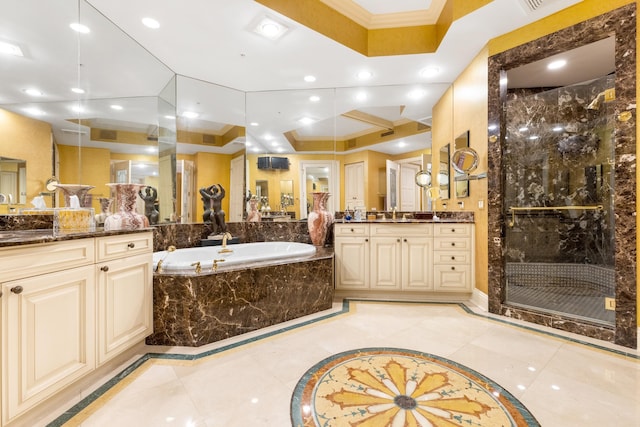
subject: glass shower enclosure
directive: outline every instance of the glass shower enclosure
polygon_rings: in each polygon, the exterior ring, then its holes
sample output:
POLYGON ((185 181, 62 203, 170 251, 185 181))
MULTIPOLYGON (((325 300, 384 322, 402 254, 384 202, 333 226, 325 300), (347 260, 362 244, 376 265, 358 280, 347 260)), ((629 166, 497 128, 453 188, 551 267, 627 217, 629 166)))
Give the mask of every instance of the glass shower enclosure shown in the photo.
POLYGON ((615 279, 614 258, 615 250, 613 205, 615 156, 614 125, 614 108, 608 104, 615 99, 615 74, 577 84, 551 89, 542 88, 509 90, 506 103, 506 137, 503 147, 504 214, 506 219, 505 249, 506 303, 546 313, 556 313, 608 325, 615 324, 615 312, 607 308, 615 294, 615 279))

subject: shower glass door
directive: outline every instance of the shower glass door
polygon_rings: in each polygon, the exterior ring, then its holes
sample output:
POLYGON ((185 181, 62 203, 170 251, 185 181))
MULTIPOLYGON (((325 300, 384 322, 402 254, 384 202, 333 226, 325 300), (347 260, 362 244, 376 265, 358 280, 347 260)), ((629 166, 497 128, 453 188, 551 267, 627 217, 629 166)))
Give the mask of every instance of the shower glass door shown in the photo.
POLYGON ((615 76, 611 74, 588 82, 552 89, 542 88, 509 90, 507 97, 506 139, 503 147, 504 211, 506 222, 505 246, 506 250, 506 303, 548 313, 580 318, 598 323, 615 324, 615 312, 605 307, 615 294, 613 197, 614 193, 614 110, 613 105, 615 76))

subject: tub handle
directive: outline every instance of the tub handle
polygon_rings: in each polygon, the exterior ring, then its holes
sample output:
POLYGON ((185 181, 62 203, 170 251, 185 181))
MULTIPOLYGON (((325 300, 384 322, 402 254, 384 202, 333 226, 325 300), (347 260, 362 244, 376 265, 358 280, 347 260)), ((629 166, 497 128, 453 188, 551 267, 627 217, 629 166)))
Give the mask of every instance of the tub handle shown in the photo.
POLYGON ((214 259, 213 262, 212 267, 212 271, 216 272, 218 267, 218 262, 223 262, 226 260, 224 259, 214 259))
POLYGON ((194 266, 196 274, 200 274, 201 272, 201 264, 198 260, 198 262, 192 263, 191 266, 194 266))

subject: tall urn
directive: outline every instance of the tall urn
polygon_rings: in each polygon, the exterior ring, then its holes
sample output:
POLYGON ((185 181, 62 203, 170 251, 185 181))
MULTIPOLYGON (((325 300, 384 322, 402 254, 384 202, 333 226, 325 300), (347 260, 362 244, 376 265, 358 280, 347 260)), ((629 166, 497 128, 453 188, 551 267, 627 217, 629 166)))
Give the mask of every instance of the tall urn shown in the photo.
POLYGON ((312 192, 313 200, 313 210, 308 215, 308 229, 312 243, 316 246, 324 246, 328 232, 334 218, 333 214, 326 209, 326 203, 331 193, 325 192, 312 192))
POLYGON ((147 186, 144 184, 133 184, 109 183, 108 185, 115 194, 116 208, 116 212, 110 215, 105 219, 104 226, 104 231, 117 230, 131 230, 148 227, 149 223, 148 219, 145 215, 141 214, 136 211, 136 204, 139 190, 147 186))

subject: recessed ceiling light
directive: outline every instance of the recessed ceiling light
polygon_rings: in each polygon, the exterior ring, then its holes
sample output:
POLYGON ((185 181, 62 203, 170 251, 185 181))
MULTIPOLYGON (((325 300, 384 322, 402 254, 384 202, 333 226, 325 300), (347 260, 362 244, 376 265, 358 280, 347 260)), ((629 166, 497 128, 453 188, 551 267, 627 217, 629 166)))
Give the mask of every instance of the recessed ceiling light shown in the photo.
POLYGON ((315 122, 316 121, 311 118, 307 117, 302 117, 297 121, 303 125, 307 125, 311 124, 315 122))
POLYGON ((142 19, 142 23, 147 27, 152 29, 156 29, 160 27, 160 25, 158 21, 154 19, 149 17, 146 17, 142 19))
POLYGON ((75 105, 70 108, 75 112, 79 113, 84 112, 84 108, 82 106, 78 105, 75 105))
POLYGON ((276 141, 274 141, 270 144, 274 147, 280 146, 278 145, 280 144, 276 141))
POLYGON ((308 75, 304 77, 304 81, 307 82, 314 82, 316 81, 316 77, 312 75, 308 75))
POLYGON ((267 16, 265 16, 258 19, 252 27, 252 31, 261 36, 271 40, 276 40, 282 37, 289 29, 288 27, 275 19, 267 16))
POLYGON ((273 139, 273 138, 274 137, 269 134, 265 134, 263 138, 267 141, 269 141, 273 139))
POLYGON ((434 77, 435 76, 439 74, 440 70, 438 67, 426 67, 420 71, 420 76, 426 78, 434 77))
POLYGON ((86 91, 81 88, 72 88, 71 91, 78 94, 84 94, 85 92, 86 91))
POLYGON ((43 94, 42 92, 37 89, 33 88, 29 88, 24 90, 25 93, 32 96, 42 96, 43 94))
POLYGON ((311 95, 313 96, 310 96, 309 100, 312 102, 318 102, 320 99, 320 97, 316 95, 311 95))
POLYGON ((171 115, 166 115, 163 117, 170 120, 174 120, 175 118, 175 116, 171 115))
POLYGON ((250 126, 257 126, 260 124, 257 122, 252 122, 251 121, 250 126))
POLYGON ((422 98, 426 95, 426 91, 422 89, 415 89, 410 92, 409 92, 408 96, 412 99, 418 99, 422 98))
POLYGON ((399 147, 401 148, 406 146, 407 145, 406 142, 402 141, 401 140, 398 144, 398 148, 399 147))
POLYGON ((275 150, 279 153, 285 152, 283 151, 285 150, 281 147, 279 147, 275 150))
POLYGON ((39 116, 44 115, 45 113, 45 112, 36 108, 27 108, 23 110, 30 115, 39 116))
POLYGON ((110 108, 116 110, 122 110, 123 108, 122 106, 118 105, 114 105, 116 104, 112 105, 111 104, 110 108))
POLYGON ((547 68, 550 70, 554 70, 559 69, 563 67, 567 64, 567 61, 563 59, 562 59, 551 62, 547 66, 547 68))
POLYGON ((72 23, 71 25, 70 23, 70 28, 77 32, 84 34, 89 33, 90 31, 89 27, 79 23, 72 23))
POLYGON ((0 53, 13 55, 16 56, 24 56, 22 51, 20 47, 17 45, 6 42, 4 42, 0 41, 0 53))
POLYGON ((189 118, 196 118, 200 115, 198 113, 189 111, 186 111, 182 113, 182 117, 189 118))
POLYGON ((363 70, 363 71, 358 72, 357 77, 360 80, 367 80, 373 77, 373 73, 367 70, 363 70))
POLYGON ((358 92, 355 97, 357 101, 363 101, 367 100, 368 96, 366 92, 358 92))

